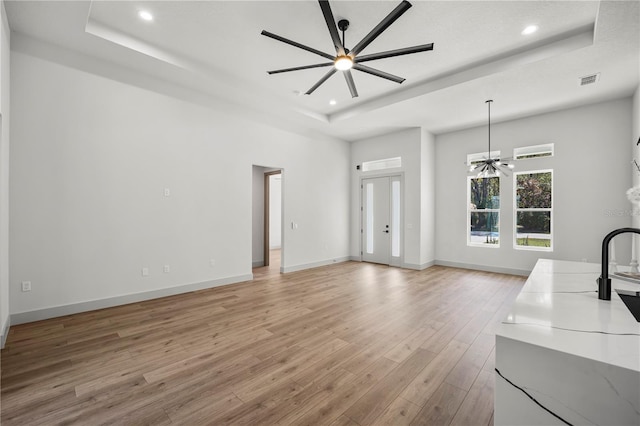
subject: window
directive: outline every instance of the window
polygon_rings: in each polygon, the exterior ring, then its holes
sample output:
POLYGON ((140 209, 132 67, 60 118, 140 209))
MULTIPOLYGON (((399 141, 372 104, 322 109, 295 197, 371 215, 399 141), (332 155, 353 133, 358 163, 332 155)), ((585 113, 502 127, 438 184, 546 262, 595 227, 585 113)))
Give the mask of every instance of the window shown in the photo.
POLYGON ((373 204, 373 193, 374 187, 373 183, 367 183, 366 189, 367 193, 366 198, 367 205, 366 208, 366 212, 367 216, 366 221, 367 242, 366 251, 369 255, 373 253, 373 243, 374 239, 373 220, 374 205, 373 204))
POLYGON ((514 159, 518 160, 536 158, 553 156, 554 152, 554 143, 548 144, 523 147, 514 149, 514 159))
POLYGON ((515 205, 515 248, 552 251, 552 173, 551 169, 550 170, 514 173, 515 205))
POLYGON ((392 236, 391 247, 391 255, 394 257, 400 257, 400 234, 401 230, 400 223, 400 182, 397 177, 396 180, 392 180, 392 192, 391 196, 392 200, 391 231, 392 236))
POLYGON ((486 178, 469 178, 468 193, 469 204, 468 209, 468 245, 476 246, 499 247, 500 191, 500 177, 488 177, 486 178))
POLYGON ((390 158, 378 160, 363 162, 362 165, 362 171, 365 172, 369 171, 382 170, 394 168, 398 168, 402 167, 401 157, 393 157, 395 158, 390 158))
MULTIPOLYGON (((487 152, 481 152, 483 153, 468 154, 467 157, 467 166, 471 166, 483 162, 488 158, 487 156, 487 152)), ((500 159, 500 151, 491 151, 490 156, 491 158, 496 159, 500 159)))

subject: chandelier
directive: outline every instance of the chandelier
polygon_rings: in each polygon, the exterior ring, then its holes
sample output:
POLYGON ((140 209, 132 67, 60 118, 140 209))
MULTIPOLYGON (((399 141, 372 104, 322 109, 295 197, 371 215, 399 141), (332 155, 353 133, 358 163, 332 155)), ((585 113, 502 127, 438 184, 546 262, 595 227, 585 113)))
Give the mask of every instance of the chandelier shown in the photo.
POLYGON ((485 101, 488 107, 488 150, 487 155, 482 162, 471 165, 469 171, 470 173, 477 172, 477 178, 500 176, 501 175, 509 175, 505 172, 514 168, 514 165, 503 161, 499 158, 492 158, 491 155, 491 130, 490 132, 491 120, 490 107, 493 100, 489 100, 485 101))

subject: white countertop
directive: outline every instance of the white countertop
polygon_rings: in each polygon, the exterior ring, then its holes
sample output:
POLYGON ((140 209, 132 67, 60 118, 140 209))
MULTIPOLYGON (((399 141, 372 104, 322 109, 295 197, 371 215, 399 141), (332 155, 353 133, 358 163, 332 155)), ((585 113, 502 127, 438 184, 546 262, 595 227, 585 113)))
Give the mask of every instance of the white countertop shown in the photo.
POLYGON ((640 372, 640 326, 614 289, 624 289, 640 291, 640 285, 617 279, 612 279, 612 292, 611 301, 598 300, 596 279, 600 276, 600 264, 540 259, 528 279, 507 316, 497 330, 496 335, 520 341, 640 372))

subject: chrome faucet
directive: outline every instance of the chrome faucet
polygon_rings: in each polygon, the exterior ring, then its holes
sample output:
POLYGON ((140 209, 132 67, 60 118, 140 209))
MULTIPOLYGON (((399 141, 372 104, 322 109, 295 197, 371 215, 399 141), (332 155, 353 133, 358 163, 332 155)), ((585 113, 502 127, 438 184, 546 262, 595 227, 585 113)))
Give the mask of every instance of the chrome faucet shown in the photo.
POLYGON ((625 233, 633 233, 640 234, 640 229, 636 228, 621 228, 608 233, 603 240, 601 258, 602 262, 601 267, 601 275, 598 279, 598 298, 602 300, 611 300, 611 280, 608 276, 609 254, 609 242, 617 235, 625 233))

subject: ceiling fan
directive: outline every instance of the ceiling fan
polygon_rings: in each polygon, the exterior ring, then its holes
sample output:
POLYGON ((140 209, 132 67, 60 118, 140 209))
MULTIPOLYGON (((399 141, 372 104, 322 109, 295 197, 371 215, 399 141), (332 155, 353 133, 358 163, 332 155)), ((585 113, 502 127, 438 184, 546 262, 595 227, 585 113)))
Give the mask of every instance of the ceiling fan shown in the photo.
POLYGON ((336 51, 335 55, 329 54, 313 48, 263 30, 260 34, 321 56, 332 61, 315 64, 268 71, 268 74, 275 74, 293 71, 332 66, 330 70, 304 94, 311 94, 328 79, 339 70, 343 73, 348 87, 353 98, 358 97, 358 93, 350 69, 356 70, 399 83, 404 82, 404 78, 363 65, 364 62, 433 50, 433 43, 426 44, 359 56, 362 51, 413 5, 407 1, 403 1, 359 42, 351 50, 345 47, 344 39, 345 32, 349 26, 349 20, 342 19, 336 24, 328 0, 318 0, 336 51), (339 35, 338 30, 342 31, 342 41, 339 35))

